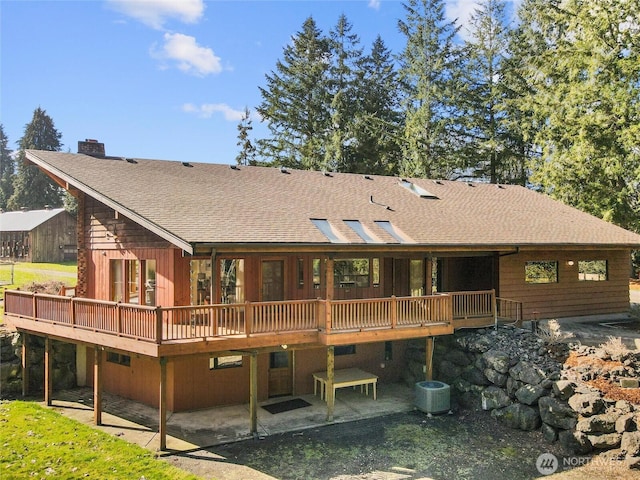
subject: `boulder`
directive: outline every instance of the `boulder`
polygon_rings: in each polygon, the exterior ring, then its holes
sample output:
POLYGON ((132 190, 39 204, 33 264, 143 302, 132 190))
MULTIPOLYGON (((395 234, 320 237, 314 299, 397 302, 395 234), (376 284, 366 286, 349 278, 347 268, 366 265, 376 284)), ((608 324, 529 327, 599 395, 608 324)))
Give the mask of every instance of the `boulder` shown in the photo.
POLYGON ((620 448, 625 452, 627 456, 633 456, 635 457, 640 456, 640 431, 633 432, 623 432, 622 436, 620 448))
POLYGON ((622 435, 617 433, 606 433, 608 434, 594 435, 586 435, 589 441, 594 449, 598 449, 607 450, 611 449, 616 448, 621 445, 621 439, 622 435))
POLYGON ((638 425, 636 423, 635 417, 633 413, 625 413, 617 418, 615 425, 615 431, 618 433, 629 432, 634 431, 638 429, 638 425))
POLYGON ((563 448, 575 454, 584 454, 588 453, 593 449, 586 434, 582 432, 576 432, 572 430, 561 430, 558 435, 558 439, 563 448))
POLYGON ((511 404, 511 401, 505 390, 498 387, 493 386, 489 386, 483 390, 481 394, 482 406, 482 410, 490 410, 502 408, 507 406, 511 404))
POLYGON ((517 380, 510 376, 507 378, 506 389, 507 393, 512 397, 515 397, 515 392, 524 385, 523 382, 521 382, 517 380))
POLYGON ((462 371, 460 367, 456 365, 452 362, 448 360, 444 360, 439 363, 437 368, 438 372, 438 377, 443 381, 447 383, 451 383, 455 379, 460 376, 461 371, 462 371))
POLYGON ((470 364, 471 362, 467 355, 462 350, 453 349, 446 353, 446 360, 458 366, 464 367, 470 364))
POLYGON ((535 408, 518 403, 516 403, 503 408, 492 410, 492 416, 498 420, 501 423, 513 429, 517 429, 527 431, 532 431, 539 428, 541 424, 541 419, 539 413, 535 408))
POLYGON ((567 430, 571 430, 576 426, 577 420, 577 413, 566 403, 552 397, 543 397, 539 399, 538 404, 541 418, 544 423, 557 428, 567 430))
POLYGON ((487 368, 484 370, 484 374, 490 382, 497 386, 502 387, 506 386, 508 378, 509 378, 507 374, 500 373, 492 368, 487 368))
POLYGON ((573 395, 568 401, 569 404, 574 411, 583 416, 589 416, 601 413, 605 407, 605 403, 599 393, 586 393, 573 395))
POLYGON ((587 417, 581 418, 576 425, 576 430, 589 434, 605 434, 614 433, 616 429, 616 421, 619 417, 612 413, 606 413, 587 417))
POLYGON ((509 373, 510 363, 510 356, 506 353, 499 350, 493 349, 485 352, 482 356, 486 362, 487 366, 492 369, 499 373, 504 374, 509 373))
POLYGON ((515 379, 527 384, 536 385, 543 381, 545 378, 544 372, 534 364, 526 361, 521 361, 509 370, 509 374, 515 379))
POLYGON ((556 441, 558 438, 558 434, 557 430, 553 427, 545 423, 542 423, 541 431, 544 439, 548 442, 550 443, 556 441))
POLYGON ((526 405, 533 405, 537 403, 540 397, 544 396, 548 392, 543 387, 539 385, 535 385, 525 384, 514 393, 519 402, 526 405))
POLYGON ((575 392, 575 385, 573 382, 566 380, 560 380, 553 383, 552 386, 554 394, 561 400, 568 400, 575 392))

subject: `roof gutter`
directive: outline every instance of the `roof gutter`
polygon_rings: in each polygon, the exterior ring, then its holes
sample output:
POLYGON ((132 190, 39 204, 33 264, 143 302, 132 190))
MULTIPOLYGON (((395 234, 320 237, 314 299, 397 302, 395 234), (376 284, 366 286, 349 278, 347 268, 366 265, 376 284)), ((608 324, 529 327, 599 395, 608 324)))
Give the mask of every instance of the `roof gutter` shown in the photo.
POLYGON ((106 205, 119 213, 135 222, 188 253, 192 255, 194 251, 191 244, 136 213, 96 191, 47 163, 31 151, 27 150, 26 153, 27 158, 43 170, 54 175, 88 195, 106 205))

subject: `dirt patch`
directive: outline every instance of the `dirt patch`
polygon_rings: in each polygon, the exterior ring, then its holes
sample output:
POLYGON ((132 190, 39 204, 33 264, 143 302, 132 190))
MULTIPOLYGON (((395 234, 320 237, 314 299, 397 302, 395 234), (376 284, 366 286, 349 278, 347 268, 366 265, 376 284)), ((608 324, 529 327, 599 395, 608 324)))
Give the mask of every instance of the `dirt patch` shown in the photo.
MULTIPOLYGON (((219 446, 207 450, 208 454, 223 458, 225 462, 246 466, 278 479, 358 480, 441 479, 485 479, 508 478, 516 480, 541 477, 535 462, 542 453, 552 453, 561 461, 567 456, 558 443, 550 444, 544 440, 540 432, 526 432, 510 429, 499 424, 485 411, 460 410, 451 415, 429 417, 418 411, 329 426, 219 446)), ((186 456, 173 456, 165 459, 174 465, 187 470, 196 468, 186 456)), ((563 467, 562 462, 558 471, 573 469, 576 465, 563 467)), ((203 474, 201 462, 198 471, 203 474)))

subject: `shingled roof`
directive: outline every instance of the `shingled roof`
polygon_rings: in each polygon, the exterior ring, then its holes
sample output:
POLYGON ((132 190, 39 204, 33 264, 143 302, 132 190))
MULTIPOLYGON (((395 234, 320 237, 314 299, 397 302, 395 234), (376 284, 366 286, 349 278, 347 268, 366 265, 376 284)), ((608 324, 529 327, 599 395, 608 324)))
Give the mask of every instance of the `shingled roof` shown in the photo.
POLYGON ((95 198, 189 252, 195 244, 240 244, 315 245, 333 243, 312 220, 326 220, 333 229, 343 247, 376 243, 387 245, 404 243, 432 249, 503 249, 550 246, 640 248, 640 236, 556 201, 547 196, 519 186, 418 179, 401 179, 394 177, 280 169, 273 167, 257 167, 109 157, 99 158, 81 154, 28 150, 27 158, 49 173, 90 196, 95 198), (365 240, 346 224, 348 220, 358 221, 372 237, 365 240), (389 234, 384 225, 394 227, 401 236, 389 234))

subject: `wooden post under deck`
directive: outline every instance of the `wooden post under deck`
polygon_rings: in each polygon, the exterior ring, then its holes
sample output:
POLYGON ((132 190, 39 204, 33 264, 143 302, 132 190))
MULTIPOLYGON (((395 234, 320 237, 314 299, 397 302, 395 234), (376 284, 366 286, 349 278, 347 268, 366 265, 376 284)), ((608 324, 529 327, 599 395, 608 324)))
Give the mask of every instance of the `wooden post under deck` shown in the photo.
POLYGON ((160 371, 159 400, 159 430, 160 450, 162 451, 166 450, 167 424, 166 425, 167 415, 167 368, 166 370, 167 361, 167 357, 160 357, 160 371))
POLYGON ((30 335, 27 333, 23 333, 22 349, 22 357, 21 361, 22 365, 22 396, 25 397, 29 394, 30 372, 29 360, 30 350, 30 335))
POLYGON ((250 355, 250 401, 249 405, 250 411, 250 432, 254 437, 258 435, 257 426, 258 390, 258 379, 257 356, 257 352, 252 352, 250 355))
POLYGON ((94 425, 102 425, 102 351, 100 347, 96 346, 94 349, 94 374, 93 378, 94 396, 94 425))
POLYGON ((328 346, 327 349, 327 381, 325 389, 325 396, 327 404, 327 421, 333 421, 334 411, 335 398, 333 386, 334 384, 334 346, 328 346))
POLYGON ((426 354, 425 377, 426 380, 432 380, 433 374, 433 363, 434 341, 434 337, 430 336, 426 340, 426 354))
POLYGON ((53 364, 51 339, 48 337, 45 338, 44 361, 44 399, 47 406, 52 406, 52 362, 53 364))

